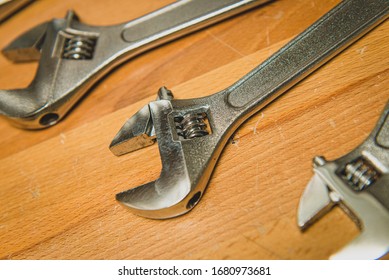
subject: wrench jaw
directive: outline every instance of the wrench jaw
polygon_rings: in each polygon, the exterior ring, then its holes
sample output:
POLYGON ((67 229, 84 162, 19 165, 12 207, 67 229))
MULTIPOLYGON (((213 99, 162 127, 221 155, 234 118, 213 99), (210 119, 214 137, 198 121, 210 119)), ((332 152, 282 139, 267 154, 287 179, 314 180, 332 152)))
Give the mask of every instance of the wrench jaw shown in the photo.
POLYGON ((20 63, 24 62, 37 61, 41 58, 41 53, 44 45, 51 44, 52 48, 54 46, 49 41, 55 42, 56 34, 67 29, 71 29, 74 24, 79 25, 80 23, 79 18, 75 12, 69 9, 64 19, 54 19, 50 21, 40 24, 32 28, 19 36, 10 43, 2 50, 2 54, 9 60, 13 62, 20 63), (52 38, 46 38, 46 34, 52 32, 54 29, 55 36, 52 38))
MULTIPOLYGON (((23 62, 39 59, 39 66, 32 82, 26 89, 0 90, 0 113, 15 126, 26 129, 42 129, 53 125, 59 122, 98 79, 105 74, 106 69, 115 65, 110 65, 111 53, 106 51, 101 57, 94 57, 95 47, 99 33, 103 28, 96 28, 85 25, 80 22, 77 16, 73 11, 69 11, 64 19, 54 19, 36 27, 17 38, 2 51, 8 58, 16 62, 23 62)), ((102 46, 112 41, 108 35, 100 42, 102 46)), ((120 32, 114 26, 109 34, 120 32)))
POLYGON ((21 62, 38 61, 41 56, 42 43, 43 44, 47 28, 48 22, 44 22, 29 30, 23 34, 18 37, 2 50, 2 54, 9 60, 17 63, 21 62))
POLYGON ((59 121, 63 116, 68 106, 64 106, 58 102, 58 94, 53 91, 53 81, 57 76, 56 70, 60 58, 52 55, 56 47, 56 39, 61 30, 66 29, 70 21, 78 18, 74 13, 70 11, 67 16, 67 20, 63 19, 55 19, 37 26, 18 37, 5 48, 1 51, 10 60, 16 62, 24 62, 38 60, 40 61, 38 69, 34 78, 30 85, 26 88, 20 89, 0 90, 0 114, 8 120, 15 126, 26 129, 38 129, 53 125, 59 121))
MULTIPOLYGON (((190 195, 192 186, 188 174, 182 148, 179 142, 175 142, 169 143, 169 139, 165 138, 170 136, 171 130, 167 129, 162 131, 156 128, 157 134, 157 140, 159 145, 162 164, 162 170, 160 176, 157 180, 117 194, 116 199, 123 205, 136 214, 144 217, 156 219, 164 219, 178 216, 185 213, 191 209, 186 209, 186 197, 190 195)), ((154 107, 158 107, 161 111, 163 117, 170 106, 169 101, 157 101, 154 107)))
MULTIPOLYGON (((109 148, 114 155, 119 156, 123 155, 154 144, 156 140, 155 130, 153 123, 152 116, 149 105, 145 105, 145 106, 129 119, 126 122, 119 131, 112 141, 109 148)), ((161 87, 158 91, 157 96, 157 100, 171 100, 174 98, 172 92, 165 87, 161 87)))
POLYGON ((335 204, 331 199, 330 192, 328 188, 317 174, 315 174, 310 181, 305 189, 300 201, 298 209, 297 219, 299 228, 304 231, 323 216, 329 212, 335 204))
MULTIPOLYGON (((1 115, 8 120, 16 127, 27 128, 31 126, 35 126, 38 122, 36 119, 36 113, 42 109, 45 105, 46 101, 36 94, 39 88, 37 76, 45 76, 39 66, 36 76, 32 82, 27 88, 21 89, 0 90, 0 115, 1 115)), ((19 63, 41 60, 44 46, 48 44, 46 38, 51 36, 49 29, 49 26, 53 24, 50 22, 45 22, 31 29, 18 37, 2 50, 2 54, 8 59, 14 62, 19 63)), ((42 89, 39 91, 42 93, 42 89)))
POLYGON ((162 164, 162 170, 160 176, 157 180, 118 194, 116 197, 119 202, 130 209, 134 213, 148 218, 159 219, 164 219, 178 216, 190 211, 200 199, 203 187, 197 184, 198 180, 193 178, 202 177, 200 172, 193 173, 189 177, 188 168, 191 164, 187 159, 186 155, 188 152, 181 141, 177 140, 176 128, 171 118, 173 108, 170 100, 158 100, 144 107, 126 123, 111 144, 111 150, 114 154, 119 155, 148 146, 157 140, 162 164), (150 141, 149 142, 151 133, 155 129, 156 138, 150 141), (150 119, 152 119, 153 130, 150 126, 150 119), (142 129, 138 128, 143 124, 142 129))
POLYGON ((114 155, 119 156, 123 155, 154 144, 156 140, 149 105, 146 105, 127 121, 119 131, 112 141, 109 148, 114 155))

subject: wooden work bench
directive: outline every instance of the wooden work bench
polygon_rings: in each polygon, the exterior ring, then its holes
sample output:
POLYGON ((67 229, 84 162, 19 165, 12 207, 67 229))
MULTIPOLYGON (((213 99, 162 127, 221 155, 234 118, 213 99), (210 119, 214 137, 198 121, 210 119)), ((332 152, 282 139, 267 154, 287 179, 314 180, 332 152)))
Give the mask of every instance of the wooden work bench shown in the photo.
MULTIPOLYGON (((168 220, 150 220, 132 214, 115 201, 115 194, 156 179, 162 170, 157 145, 120 157, 114 156, 107 147, 126 120, 155 97, 159 87, 164 85, 171 88, 176 98, 190 98, 209 95, 228 86, 253 68, 337 4, 339 0, 280 0, 210 27, 143 54, 117 68, 98 83, 67 117, 57 125, 45 130, 27 131, 12 127, 4 118, 0 120, 0 259, 325 259, 357 236, 359 230, 345 213, 336 208, 303 234, 297 226, 296 213, 300 197, 312 174, 312 157, 319 155, 334 159, 347 153, 364 140, 374 126, 389 96, 388 68, 389 23, 385 22, 262 111, 256 114, 241 126, 223 152, 201 201, 189 214, 168 220)), ((21 33, 46 20, 63 17, 68 9, 74 9, 84 23, 94 25, 112 25, 130 20, 172 2, 168 0, 136 1, 75 0, 61 1, 35 1, 0 26, 0 48, 4 47, 21 33)), ((0 55, 0 89, 26 87, 33 79, 38 63, 13 64, 0 55)))

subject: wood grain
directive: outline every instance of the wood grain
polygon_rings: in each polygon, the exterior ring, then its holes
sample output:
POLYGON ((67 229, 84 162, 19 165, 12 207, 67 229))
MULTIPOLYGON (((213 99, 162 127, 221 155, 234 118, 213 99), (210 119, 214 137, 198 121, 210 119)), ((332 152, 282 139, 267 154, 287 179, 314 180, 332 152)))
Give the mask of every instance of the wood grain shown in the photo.
MULTIPOLYGON (((162 221, 145 219, 134 215, 118 205, 114 198, 116 193, 158 178, 161 166, 156 145, 119 158, 110 153, 108 145, 125 120, 155 97, 156 90, 162 85, 170 86, 177 98, 189 98, 208 95, 226 87, 253 68, 335 5, 338 1, 281 0, 226 21, 151 51, 121 66, 100 82, 66 119, 55 127, 40 131, 23 131, 12 127, 3 119, 0 124, 0 258, 5 259, 326 259, 358 234, 358 229, 341 210, 335 209, 306 232, 301 234, 296 224, 296 211, 302 191, 312 175, 311 160, 316 155, 324 155, 330 160, 347 153, 366 138, 388 99, 388 65, 389 23, 384 23, 241 126, 223 152, 203 198, 195 209, 183 217, 162 221)), ((122 1, 44 1, 38 1, 0 26, 0 47, 4 46, 21 32, 53 16, 62 17, 69 7, 77 11, 83 21, 92 24, 112 24, 126 21, 162 6, 170 1, 122 1)), ((24 87, 33 77, 34 64, 13 64, 0 57, 0 88, 24 87)))

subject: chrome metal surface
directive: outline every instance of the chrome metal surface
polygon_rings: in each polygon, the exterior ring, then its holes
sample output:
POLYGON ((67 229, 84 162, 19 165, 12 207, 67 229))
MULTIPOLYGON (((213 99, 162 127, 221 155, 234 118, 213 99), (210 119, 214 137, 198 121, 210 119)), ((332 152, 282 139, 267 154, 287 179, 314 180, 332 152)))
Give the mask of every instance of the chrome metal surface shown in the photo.
POLYGON ((321 157, 315 158, 314 170, 315 174, 302 195, 298 211, 298 224, 301 229, 305 229, 327 212, 335 205, 340 205, 361 229, 361 234, 346 246, 332 256, 333 259, 378 259, 389 252, 389 147, 382 144, 380 140, 382 135, 388 135, 389 131, 389 102, 388 102, 375 128, 365 142, 348 154, 338 159, 328 162, 321 157), (374 180, 369 180, 374 174, 374 180))
POLYGON ((196 99, 180 100, 171 99, 152 102, 127 122, 112 142, 110 148, 116 155, 135 150, 154 141, 144 141, 151 136, 143 131, 149 131, 150 119, 154 128, 162 162, 162 172, 157 180, 121 193, 117 195, 117 200, 137 214, 147 217, 160 219, 174 217, 185 213, 193 208, 202 196, 221 152, 231 135, 246 119, 255 113, 359 38, 378 24, 387 18, 389 9, 387 0, 366 1, 362 0, 346 0, 336 7, 284 47, 229 88, 210 96, 196 99), (177 120, 188 115, 202 114, 208 134, 201 133, 190 139, 180 138, 181 131, 177 129, 177 120), (135 120, 141 118, 141 123, 135 120), (114 151, 120 149, 120 153, 114 151), (143 128, 139 129, 140 124, 143 128))
POLYGON ((56 19, 42 24, 23 34, 3 50, 3 54, 8 58, 17 62, 40 59, 36 75, 32 83, 26 89, 0 90, 0 113, 18 127, 30 129, 44 128, 55 124, 62 119, 81 97, 100 79, 112 68, 137 55, 150 49, 204 27, 270 1, 271 0, 219 0, 215 1, 201 0, 181 0, 154 12, 124 24, 106 27, 89 26, 81 22, 71 10, 64 19, 56 19))

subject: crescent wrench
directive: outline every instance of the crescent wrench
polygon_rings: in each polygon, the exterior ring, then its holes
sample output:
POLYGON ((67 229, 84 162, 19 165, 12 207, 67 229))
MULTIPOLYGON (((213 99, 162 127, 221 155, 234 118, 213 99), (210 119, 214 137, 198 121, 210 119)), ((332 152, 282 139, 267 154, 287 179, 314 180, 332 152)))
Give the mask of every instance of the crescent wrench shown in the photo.
POLYGON ((229 138, 243 122, 336 55, 387 18, 389 9, 389 0, 347 0, 342 2, 268 59, 227 89, 203 98, 180 100, 173 99, 171 92, 165 88, 161 88, 158 94, 158 100, 148 104, 127 121, 112 141, 110 148, 115 155, 121 155, 158 142, 162 165, 162 172, 157 180, 117 194, 117 200, 138 215, 159 219, 169 218, 181 215, 191 210, 201 199, 216 163, 229 138))

